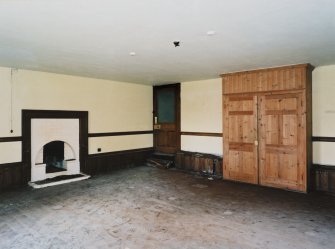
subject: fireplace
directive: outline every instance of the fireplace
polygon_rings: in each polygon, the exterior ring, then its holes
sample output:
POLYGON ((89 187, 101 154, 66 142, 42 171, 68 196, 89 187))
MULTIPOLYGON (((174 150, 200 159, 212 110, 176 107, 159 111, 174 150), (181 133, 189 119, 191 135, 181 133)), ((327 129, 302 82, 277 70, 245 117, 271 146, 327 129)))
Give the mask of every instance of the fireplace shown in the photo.
POLYGON ((79 147, 79 119, 31 119, 31 182, 35 182, 63 175, 73 175, 80 174, 79 147))

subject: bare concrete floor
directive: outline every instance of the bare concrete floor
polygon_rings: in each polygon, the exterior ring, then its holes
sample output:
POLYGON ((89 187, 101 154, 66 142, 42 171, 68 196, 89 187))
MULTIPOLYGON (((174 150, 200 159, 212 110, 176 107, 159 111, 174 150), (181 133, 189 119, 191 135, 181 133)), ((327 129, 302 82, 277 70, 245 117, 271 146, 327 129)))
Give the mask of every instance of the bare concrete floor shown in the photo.
POLYGON ((307 195, 217 180, 213 181, 173 170, 164 170, 147 167, 138 167, 95 177, 89 180, 36 190, 28 188, 0 193, 0 248, 63 248, 137 248, 255 248, 306 248, 335 248, 335 197, 316 194, 307 195))

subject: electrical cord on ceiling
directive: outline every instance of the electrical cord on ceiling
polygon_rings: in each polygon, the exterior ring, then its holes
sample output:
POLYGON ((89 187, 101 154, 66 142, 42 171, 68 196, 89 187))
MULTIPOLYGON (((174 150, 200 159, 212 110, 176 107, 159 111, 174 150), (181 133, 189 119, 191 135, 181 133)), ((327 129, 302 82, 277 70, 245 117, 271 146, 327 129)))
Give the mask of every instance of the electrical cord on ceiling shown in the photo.
POLYGON ((16 69, 11 68, 10 81, 10 133, 13 133, 13 76, 15 70, 16 72, 16 69))

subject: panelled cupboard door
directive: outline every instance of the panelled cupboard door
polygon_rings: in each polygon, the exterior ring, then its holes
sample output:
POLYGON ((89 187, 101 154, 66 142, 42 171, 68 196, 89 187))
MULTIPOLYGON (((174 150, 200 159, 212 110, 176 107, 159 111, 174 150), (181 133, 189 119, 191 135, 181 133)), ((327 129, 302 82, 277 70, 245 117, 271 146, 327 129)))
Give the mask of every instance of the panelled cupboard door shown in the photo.
POLYGON ((225 95, 223 98, 224 121, 224 165, 223 170, 224 178, 232 180, 253 183, 258 183, 258 176, 257 137, 257 96, 247 95, 239 95, 229 96, 225 95))
POLYGON ((259 97, 259 170, 260 184, 262 185, 283 188, 300 191, 306 191, 306 108, 304 98, 304 91, 294 93, 266 95, 259 97))

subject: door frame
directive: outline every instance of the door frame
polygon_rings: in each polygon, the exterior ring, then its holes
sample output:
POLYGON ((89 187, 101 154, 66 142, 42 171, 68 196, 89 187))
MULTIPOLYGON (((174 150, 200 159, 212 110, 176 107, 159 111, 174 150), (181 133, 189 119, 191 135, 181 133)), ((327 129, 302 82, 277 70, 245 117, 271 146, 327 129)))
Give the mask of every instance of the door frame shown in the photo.
MULTIPOLYGON (((152 121, 153 127, 155 123, 155 118, 157 111, 157 94, 158 90, 168 88, 174 88, 175 92, 175 118, 177 137, 177 151, 181 151, 181 133, 180 135, 181 129, 181 108, 180 101, 180 83, 176 83, 172 84, 162 85, 157 86, 153 86, 153 104, 152 121)), ((155 137, 156 133, 155 129, 153 129, 153 145, 155 152, 157 148, 155 142, 156 141, 155 137)))

